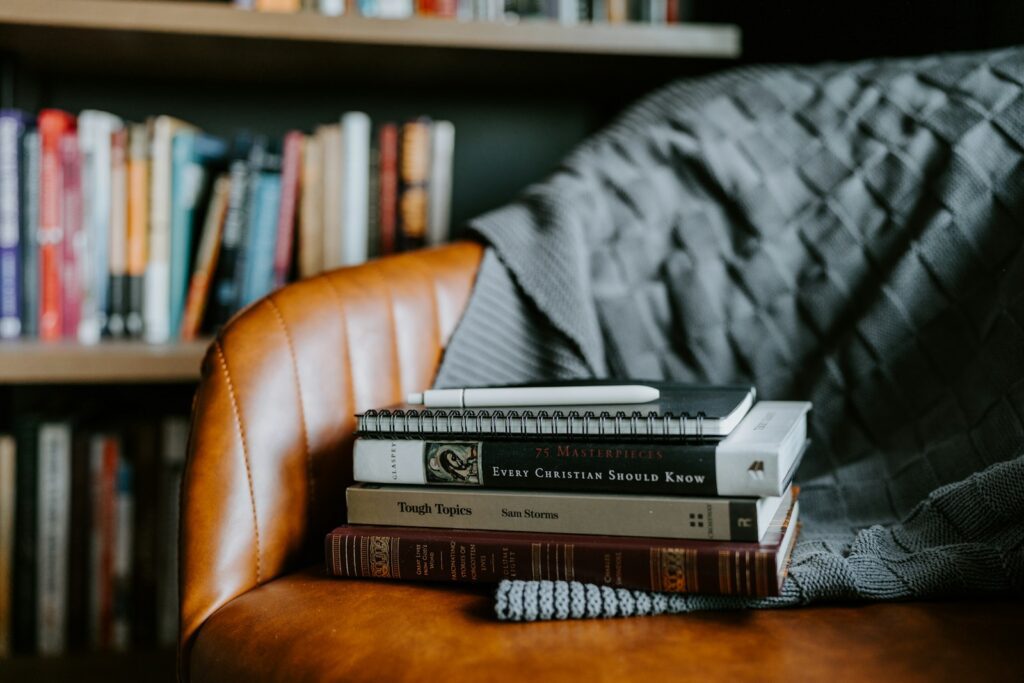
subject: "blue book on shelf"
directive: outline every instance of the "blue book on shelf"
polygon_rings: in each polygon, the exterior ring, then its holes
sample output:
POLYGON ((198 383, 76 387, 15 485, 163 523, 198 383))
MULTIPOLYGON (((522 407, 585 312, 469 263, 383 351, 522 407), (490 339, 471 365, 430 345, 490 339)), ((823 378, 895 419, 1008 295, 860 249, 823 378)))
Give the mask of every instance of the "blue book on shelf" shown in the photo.
POLYGON ((201 201, 209 174, 207 170, 210 165, 223 163, 227 153, 227 144, 222 139, 200 132, 186 130, 175 134, 172 144, 171 248, 170 261, 170 331, 172 339, 179 336, 189 280, 194 232, 201 201))
POLYGON ((255 190, 251 196, 249 220, 248 251, 242 296, 242 305, 247 305, 269 293, 273 287, 273 272, 277 233, 277 223, 281 192, 281 174, 274 172, 263 172, 258 175, 255 190))
POLYGON ((21 335, 21 279, 20 260, 21 220, 20 206, 21 192, 20 184, 21 152, 22 141, 29 118, 23 111, 3 108, 0 112, 0 338, 13 338, 21 335))

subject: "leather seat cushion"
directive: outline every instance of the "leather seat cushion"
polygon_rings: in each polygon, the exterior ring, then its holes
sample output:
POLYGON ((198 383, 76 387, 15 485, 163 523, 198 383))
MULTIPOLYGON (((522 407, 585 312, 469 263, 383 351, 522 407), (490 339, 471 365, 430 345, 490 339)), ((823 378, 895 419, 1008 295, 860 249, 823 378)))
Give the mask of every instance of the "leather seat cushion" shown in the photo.
POLYGON ((314 566, 253 589, 222 607, 201 627, 191 657, 194 681, 248 681, 555 680, 594 681, 710 679, 824 680, 839 674, 843 680, 957 680, 1019 680, 1020 670, 1015 656, 1022 622, 1021 603, 917 603, 700 614, 623 619, 507 624, 493 618, 491 589, 377 581, 340 580, 326 577, 321 567, 314 566))

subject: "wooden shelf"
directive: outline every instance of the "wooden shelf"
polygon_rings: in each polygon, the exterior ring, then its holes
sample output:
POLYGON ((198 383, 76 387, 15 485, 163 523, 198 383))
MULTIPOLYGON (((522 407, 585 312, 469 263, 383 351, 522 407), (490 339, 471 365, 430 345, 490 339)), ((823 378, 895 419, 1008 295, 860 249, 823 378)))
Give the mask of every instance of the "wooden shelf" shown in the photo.
POLYGON ((0 343, 0 384, 17 384, 133 383, 142 382, 191 382, 199 380, 201 363, 208 340, 170 345, 151 345, 139 342, 105 342, 90 347, 73 343, 46 343, 35 341, 17 341, 0 343))
POLYGON ((474 22, 421 18, 402 20, 380 20, 351 17, 327 17, 311 12, 277 14, 241 11, 224 4, 106 0, 5 0, 0 6, 0 23, 7 25, 145 33, 216 36, 287 41, 362 44, 589 54, 652 55, 729 58, 739 56, 739 30, 729 25, 685 24, 671 25, 603 24, 564 26, 554 22, 534 21, 520 23, 474 22))
POLYGON ((740 31, 736 26, 703 24, 652 25, 630 24, 588 24, 565 26, 544 20, 515 23, 469 22, 424 18, 388 20, 322 16, 316 13, 274 14, 239 10, 225 4, 127 0, 3 0, 0 4, 0 46, 16 63, 36 72, 84 75, 121 76, 215 82, 292 84, 306 82, 370 83, 377 87, 394 83, 431 88, 439 83, 504 85, 518 81, 530 84, 557 83, 560 88, 589 80, 607 87, 609 77, 626 83, 656 73, 657 80, 694 70, 688 64, 736 58, 740 52, 740 31))

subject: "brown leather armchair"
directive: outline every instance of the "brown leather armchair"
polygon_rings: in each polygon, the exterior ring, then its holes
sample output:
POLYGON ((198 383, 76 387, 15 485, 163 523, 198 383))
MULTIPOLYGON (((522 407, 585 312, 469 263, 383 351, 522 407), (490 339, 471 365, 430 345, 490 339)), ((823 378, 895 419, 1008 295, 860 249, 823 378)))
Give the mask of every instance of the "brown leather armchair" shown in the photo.
POLYGON ((677 680, 681 678, 817 679, 838 674, 846 679, 1018 677, 1012 658, 1019 632, 1018 605, 965 603, 885 605, 528 624, 500 624, 492 617, 490 588, 328 579, 323 572, 323 535, 345 519, 344 490, 351 480, 351 445, 356 411, 398 402, 405 393, 428 387, 469 296, 482 252, 478 244, 460 243, 443 248, 389 258, 293 284, 249 307, 226 327, 208 350, 194 407, 193 428, 183 484, 180 534, 181 628, 179 675, 185 681, 454 680, 677 680))

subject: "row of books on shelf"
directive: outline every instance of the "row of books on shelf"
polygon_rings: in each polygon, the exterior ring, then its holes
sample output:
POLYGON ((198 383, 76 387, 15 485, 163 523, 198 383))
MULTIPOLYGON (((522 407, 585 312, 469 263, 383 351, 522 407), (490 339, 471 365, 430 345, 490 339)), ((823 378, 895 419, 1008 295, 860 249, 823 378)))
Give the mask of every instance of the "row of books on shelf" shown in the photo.
POLYGON ((127 423, 112 427, 78 424, 73 420, 22 417, 15 425, 12 434, 0 435, 0 657, 16 654, 58 654, 89 649, 119 651, 136 646, 172 647, 177 641, 177 544, 178 496, 189 425, 185 417, 127 423))
POLYGON ((171 116, 156 116, 143 123, 131 123, 107 112, 88 110, 79 115, 48 108, 35 116, 16 110, 0 110, 0 339, 22 337, 95 343, 103 337, 142 338, 153 343, 192 339, 223 324, 233 313, 290 280, 402 250, 445 242, 449 235, 455 127, 449 122, 421 118, 374 127, 366 113, 350 112, 308 134, 294 129, 279 139, 240 131, 228 141, 171 116))
POLYGON ((324 539, 327 572, 340 577, 494 583, 504 579, 579 581, 613 587, 671 592, 765 597, 779 594, 798 531, 798 492, 791 482, 808 444, 807 417, 811 404, 798 401, 757 401, 751 387, 661 384, 658 403, 551 408, 435 409, 410 404, 360 415, 354 450, 354 484, 347 489, 347 522, 324 539))
POLYGON ((390 19, 407 19, 415 16, 468 21, 512 22, 538 20, 546 20, 571 25, 581 23, 623 23, 672 24, 690 20, 692 14, 690 0, 234 0, 234 5, 242 9, 270 12, 292 13, 307 10, 330 16, 352 15, 367 18, 390 19))

